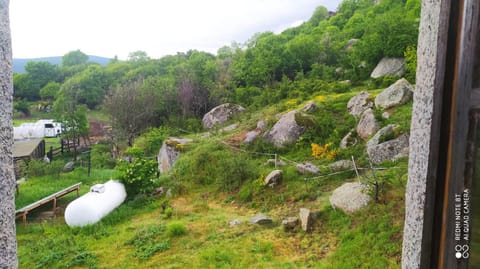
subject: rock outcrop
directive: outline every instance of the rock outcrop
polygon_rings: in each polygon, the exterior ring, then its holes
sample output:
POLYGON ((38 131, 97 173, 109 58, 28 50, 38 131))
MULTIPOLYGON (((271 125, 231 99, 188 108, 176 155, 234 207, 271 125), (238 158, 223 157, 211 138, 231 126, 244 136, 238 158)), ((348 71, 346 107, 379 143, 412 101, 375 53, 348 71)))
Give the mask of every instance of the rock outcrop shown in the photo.
POLYGON ((277 147, 282 147, 286 145, 295 143, 304 132, 305 128, 297 123, 295 119, 295 115, 299 112, 297 110, 293 110, 282 116, 272 128, 272 129, 264 134, 263 137, 267 142, 272 143, 277 147))
POLYGON ((382 77, 387 75, 396 76, 402 76, 406 73, 404 67, 405 63, 404 58, 391 58, 385 57, 377 64, 376 68, 372 71, 371 76, 371 78, 377 78, 382 77))
POLYGON ((180 149, 186 144, 193 142, 193 139, 186 139, 171 137, 164 140, 157 157, 158 165, 158 169, 160 173, 164 173, 168 171, 174 164, 180 155, 180 149))
POLYGON ((218 124, 222 124, 229 120, 233 116, 245 111, 245 110, 246 109, 241 106, 236 104, 227 103, 218 106, 214 108, 204 115, 202 121, 204 128, 209 129, 218 124))
POLYGON ((362 91, 357 95, 353 97, 348 101, 347 106, 348 113, 354 116, 358 116, 360 115, 366 110, 373 107, 373 100, 371 97, 370 93, 366 92, 367 91, 362 91))
POLYGON ((365 207, 372 198, 367 194, 367 187, 363 184, 355 182, 353 183, 346 183, 334 190, 330 198, 330 202, 333 208, 337 208, 347 213, 352 213, 357 211, 365 207))
POLYGON ((402 78, 387 88, 378 95, 375 99, 375 107, 386 109, 402 105, 406 103, 412 99, 414 87, 404 78, 402 78))
POLYGON ((379 126, 372 109, 368 108, 361 116, 359 122, 356 129, 358 136, 364 140, 366 140, 372 135, 376 133, 379 127, 379 126))

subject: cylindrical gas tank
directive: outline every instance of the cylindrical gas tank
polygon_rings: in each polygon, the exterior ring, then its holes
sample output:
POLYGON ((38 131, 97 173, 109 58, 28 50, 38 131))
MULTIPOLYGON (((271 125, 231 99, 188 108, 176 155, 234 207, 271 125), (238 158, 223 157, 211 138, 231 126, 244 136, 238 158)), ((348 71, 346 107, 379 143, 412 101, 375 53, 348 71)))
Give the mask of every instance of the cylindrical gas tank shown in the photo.
POLYGON ((122 204, 126 197, 126 193, 124 185, 118 181, 114 180, 111 180, 103 184, 99 184, 92 186, 89 192, 71 202, 67 207, 64 214, 67 225, 71 227, 76 226, 84 226, 89 224, 93 224, 101 220, 105 216, 107 215, 117 207, 122 204))

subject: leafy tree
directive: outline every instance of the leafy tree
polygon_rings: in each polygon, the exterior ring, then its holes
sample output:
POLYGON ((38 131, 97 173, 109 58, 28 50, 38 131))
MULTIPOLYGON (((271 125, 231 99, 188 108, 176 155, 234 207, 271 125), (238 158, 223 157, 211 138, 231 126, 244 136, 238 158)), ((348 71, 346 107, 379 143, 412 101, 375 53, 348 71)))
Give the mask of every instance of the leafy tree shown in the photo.
POLYGON ((76 91, 76 99, 78 103, 87 105, 91 109, 102 103, 103 98, 105 94, 105 90, 107 87, 107 80, 102 67, 98 65, 89 65, 86 69, 70 78, 62 84, 61 89, 68 88, 68 91, 76 91))
POLYGON ((146 52, 142 51, 135 51, 130 53, 129 53, 128 57, 128 61, 138 63, 143 63, 147 62, 150 58, 148 56, 146 52))
POLYGON ((14 103, 14 109, 21 112, 26 116, 30 116, 30 110, 28 101, 27 101, 24 99, 19 99, 21 100, 16 100, 14 103))
POLYGON ((39 93, 40 93, 40 97, 44 100, 48 100, 53 101, 57 95, 57 94, 62 86, 58 83, 53 81, 51 81, 42 88, 39 93))
POLYGON ((316 27, 322 21, 327 19, 329 15, 328 10, 327 8, 323 6, 320 6, 316 8, 312 16, 311 17, 308 21, 308 22, 312 27, 316 27))
POLYGON ((40 96, 39 93, 41 88, 42 88, 48 83, 52 81, 57 81, 60 76, 60 71, 57 65, 52 64, 48 62, 42 61, 37 62, 31 61, 26 64, 25 68, 26 72, 25 74, 16 74, 14 78, 15 90, 15 97, 21 98, 25 98, 32 101, 34 100, 38 100, 40 96))
POLYGON ((65 67, 80 65, 86 64, 89 58, 89 56, 79 50, 74 50, 76 51, 72 51, 66 54, 62 57, 62 66, 65 67))
POLYGON ((85 142, 88 137, 88 123, 86 115, 87 109, 85 105, 79 104, 79 92, 76 84, 66 82, 62 87, 57 96, 57 98, 54 104, 54 109, 57 115, 57 119, 61 121, 65 129, 62 131, 62 136, 73 144, 74 152, 74 159, 76 159, 78 145, 81 137, 85 142))

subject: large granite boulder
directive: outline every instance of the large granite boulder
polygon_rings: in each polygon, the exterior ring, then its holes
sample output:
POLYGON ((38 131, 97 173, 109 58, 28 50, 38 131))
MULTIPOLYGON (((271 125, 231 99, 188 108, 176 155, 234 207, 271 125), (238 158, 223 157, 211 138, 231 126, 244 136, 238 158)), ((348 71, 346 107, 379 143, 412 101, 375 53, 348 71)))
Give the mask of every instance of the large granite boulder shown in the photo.
POLYGON ((376 68, 372 71, 371 76, 371 78, 377 78, 389 75, 394 76, 402 76, 406 73, 404 67, 405 63, 404 58, 391 58, 385 57, 377 64, 376 68))
POLYGON ((372 135, 376 133, 379 127, 379 125, 376 119, 372 109, 368 108, 361 116, 359 122, 356 129, 358 136, 364 140, 366 140, 372 135))
POLYGON ((181 148, 186 144, 193 142, 193 139, 186 139, 171 137, 164 140, 157 157, 158 165, 158 169, 160 173, 164 173, 168 171, 174 164, 179 157, 181 148))
POLYGON ((370 159, 372 163, 377 164, 384 162, 389 160, 394 161, 400 158, 406 157, 408 156, 409 142, 409 137, 406 133, 396 138, 376 145, 370 144, 372 145, 367 145, 367 152, 370 159))
POLYGON ((272 128, 272 129, 264 134, 263 137, 267 142, 272 143, 277 147, 282 147, 286 145, 295 143, 304 132, 305 128, 297 123, 295 119, 295 115, 299 112, 297 110, 293 110, 282 116, 272 128))
POLYGON ((362 114, 366 109, 374 107, 373 106, 373 99, 372 99, 370 94, 366 91, 362 91, 357 95, 351 98, 347 104, 347 109, 349 113, 350 114, 354 116, 358 116, 362 114))
POLYGON ((367 192, 367 188, 366 185, 356 182, 351 183, 346 183, 334 190, 329 200, 333 208, 338 208, 347 213, 352 213, 357 211, 365 207, 371 199, 367 192))
POLYGON ((375 99, 375 106, 381 108, 386 109, 402 105, 412 99, 414 87, 404 78, 402 78, 387 88, 378 95, 375 99))
POLYGON ((246 109, 241 106, 236 104, 227 103, 218 106, 214 108, 204 115, 202 121, 204 128, 209 129, 218 124, 222 124, 229 120, 233 116, 240 113, 246 111, 244 110, 246 109))

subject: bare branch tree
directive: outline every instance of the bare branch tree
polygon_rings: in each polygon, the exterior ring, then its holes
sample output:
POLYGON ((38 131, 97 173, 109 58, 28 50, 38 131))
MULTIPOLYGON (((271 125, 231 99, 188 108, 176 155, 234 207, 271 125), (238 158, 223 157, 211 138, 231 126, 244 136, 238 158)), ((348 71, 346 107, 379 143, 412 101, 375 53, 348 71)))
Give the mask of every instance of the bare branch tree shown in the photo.
POLYGON ((139 135, 143 130, 150 126, 154 120, 156 115, 155 113, 157 100, 155 91, 148 87, 144 87, 143 80, 134 80, 118 86, 110 91, 105 99, 104 106, 111 118, 114 139, 119 141, 123 139, 127 141, 128 146, 132 146, 135 137, 139 135))

